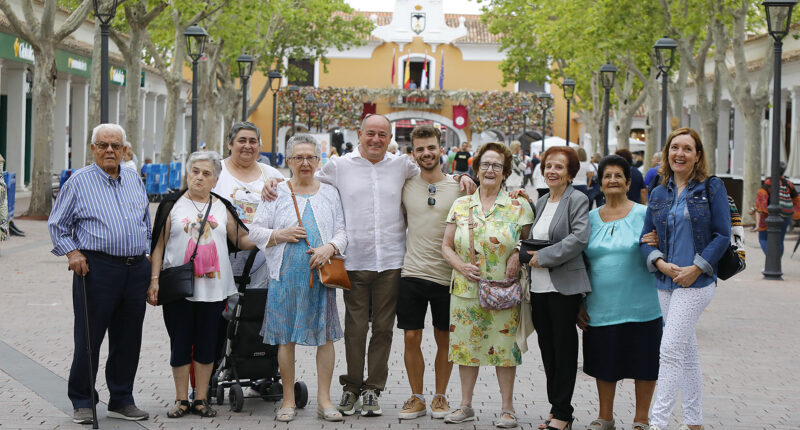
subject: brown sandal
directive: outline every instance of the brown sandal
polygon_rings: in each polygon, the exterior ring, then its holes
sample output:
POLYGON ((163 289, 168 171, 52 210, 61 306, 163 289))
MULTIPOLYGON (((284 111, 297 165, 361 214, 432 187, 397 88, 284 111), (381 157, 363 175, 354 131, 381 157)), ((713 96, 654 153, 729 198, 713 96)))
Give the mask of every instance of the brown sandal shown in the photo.
POLYGON ((169 418, 179 418, 184 416, 189 413, 190 404, 188 400, 176 400, 173 408, 165 415, 169 418))

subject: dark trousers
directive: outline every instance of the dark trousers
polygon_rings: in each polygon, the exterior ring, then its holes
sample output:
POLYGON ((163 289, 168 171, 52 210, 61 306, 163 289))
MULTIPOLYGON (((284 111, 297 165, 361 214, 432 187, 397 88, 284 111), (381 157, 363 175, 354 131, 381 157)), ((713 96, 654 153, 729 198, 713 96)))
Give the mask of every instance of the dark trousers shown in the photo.
POLYGON ((559 293, 532 293, 532 317, 534 326, 536 330, 546 376, 546 384, 548 400, 551 405, 550 413, 557 419, 567 421, 571 420, 574 409, 571 404, 576 379, 578 350, 578 335, 576 325, 578 311, 581 300, 581 295, 563 295, 559 293))
MULTIPOLYGON (((99 253, 84 251, 90 271, 85 276, 87 297, 90 338, 92 350, 93 377, 96 381, 100 347, 108 330, 109 351, 106 363, 106 382, 110 392, 109 409, 114 410, 134 403, 132 391, 139 360, 142 335, 142 327, 146 305, 145 301, 151 269, 150 263, 146 258, 130 266, 99 253)), ((91 408, 90 383, 87 354, 83 299, 81 294, 82 282, 79 276, 73 275, 74 338, 75 348, 68 383, 68 395, 74 408, 91 408)))
POLYGON ((344 390, 358 394, 365 389, 384 390, 388 375, 388 363, 392 342, 401 269, 391 269, 382 272, 368 271, 347 271, 353 289, 343 292, 345 307, 345 326, 344 333, 347 374, 339 376, 344 390), (372 305, 372 322, 370 327, 369 312, 370 298, 372 305), (368 377, 364 379, 365 360, 367 365, 368 377), (371 327, 371 336, 367 348, 367 334, 371 327))

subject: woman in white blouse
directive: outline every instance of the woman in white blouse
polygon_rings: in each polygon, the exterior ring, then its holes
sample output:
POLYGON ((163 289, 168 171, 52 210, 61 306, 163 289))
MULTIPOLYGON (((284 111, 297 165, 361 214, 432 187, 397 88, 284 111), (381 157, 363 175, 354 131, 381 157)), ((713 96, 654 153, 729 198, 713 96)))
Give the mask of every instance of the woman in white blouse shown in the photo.
POLYGON ((250 238, 266 253, 270 282, 262 334, 266 344, 279 345, 278 360, 284 390, 283 402, 277 413, 277 421, 289 422, 295 418, 294 376, 295 372, 295 345, 317 346, 318 396, 318 416, 327 421, 341 421, 343 417, 330 400, 330 389, 335 357, 333 343, 343 337, 336 304, 336 290, 322 285, 316 269, 336 254, 342 254, 347 245, 343 211, 339 195, 334 187, 320 182, 314 178, 320 159, 320 146, 311 135, 299 134, 292 137, 287 144, 288 164, 293 174, 291 179, 278 185, 276 200, 264 202, 259 206, 251 227, 250 238), (303 228, 299 226, 298 216, 302 219, 303 228), (293 196, 297 204, 296 212, 293 196))

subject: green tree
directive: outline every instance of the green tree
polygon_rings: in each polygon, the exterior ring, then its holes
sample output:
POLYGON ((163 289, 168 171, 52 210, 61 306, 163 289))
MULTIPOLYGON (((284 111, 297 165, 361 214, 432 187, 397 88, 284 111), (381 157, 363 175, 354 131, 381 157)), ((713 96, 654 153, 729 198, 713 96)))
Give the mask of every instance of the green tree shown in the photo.
POLYGON ((32 88, 33 122, 37 127, 33 142, 34 152, 31 198, 28 214, 35 216, 48 215, 52 207, 51 172, 51 144, 53 140, 54 128, 53 110, 55 103, 55 79, 57 72, 55 65, 55 47, 65 38, 77 29, 87 16, 91 8, 92 0, 83 0, 67 17, 60 26, 56 24, 57 0, 45 0, 38 7, 38 15, 33 1, 22 1, 23 18, 21 19, 7 0, 0 0, 0 8, 12 28, 32 46, 35 58, 34 71, 34 80, 32 88))

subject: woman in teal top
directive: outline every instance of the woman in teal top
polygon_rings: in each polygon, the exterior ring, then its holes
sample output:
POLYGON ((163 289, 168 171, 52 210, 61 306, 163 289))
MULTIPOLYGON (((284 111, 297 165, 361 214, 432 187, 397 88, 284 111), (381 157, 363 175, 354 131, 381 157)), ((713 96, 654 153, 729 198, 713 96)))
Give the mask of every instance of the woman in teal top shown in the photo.
POLYGON ((614 429, 613 404, 617 381, 628 378, 635 380, 636 402, 633 430, 648 430, 648 411, 658 376, 659 362, 659 350, 662 328, 661 310, 652 277, 641 254, 639 242, 647 208, 628 199, 627 194, 631 179, 631 167, 626 160, 616 155, 609 155, 601 160, 598 171, 602 190, 607 204, 590 212, 591 233, 588 246, 584 252, 589 262, 589 276, 592 287, 579 314, 578 324, 583 331, 584 372, 596 378, 599 398, 599 415, 587 428, 594 430, 614 429))

